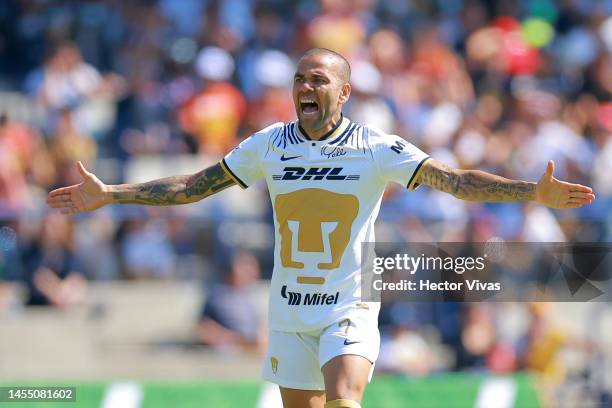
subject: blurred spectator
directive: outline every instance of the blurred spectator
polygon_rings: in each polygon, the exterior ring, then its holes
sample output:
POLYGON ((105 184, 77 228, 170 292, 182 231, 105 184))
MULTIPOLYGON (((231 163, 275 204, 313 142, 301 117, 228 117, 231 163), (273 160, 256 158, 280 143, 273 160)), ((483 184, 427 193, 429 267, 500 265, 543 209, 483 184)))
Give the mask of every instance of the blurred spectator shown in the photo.
POLYGON ((25 158, 29 150, 31 150, 31 137, 28 129, 24 127, 14 124, 12 125, 8 123, 8 118, 4 115, 0 115, 0 213, 5 214, 17 214, 26 207, 28 200, 28 190, 23 167, 21 159, 25 158))
POLYGON ((12 288, 8 281, 22 278, 21 263, 19 257, 19 253, 16 244, 16 233, 14 228, 16 223, 12 222, 8 223, 0 223, 0 318, 5 315, 10 306, 12 288))
POLYGON ((477 304, 472 305, 465 305, 463 321, 461 332, 461 341, 457 356, 457 368, 461 369, 472 368, 482 368, 486 367, 486 359, 487 355, 492 349, 495 343, 495 330, 491 310, 487 305, 477 304))
POLYGON ((569 333, 564 329, 552 323, 550 317, 551 307, 546 303, 533 303, 529 305, 530 320, 528 328, 520 348, 520 360, 522 367, 542 375, 542 383, 541 387, 544 406, 555 406, 554 390, 558 385, 562 384, 567 374, 566 369, 560 358, 560 351, 566 346, 569 339, 569 333))
POLYGON ((26 304, 33 306, 44 306, 48 305, 63 308, 67 308, 82 304, 86 300, 87 284, 80 261, 74 252, 74 246, 73 225, 71 220, 57 213, 46 216, 42 221, 39 232, 35 232, 23 250, 22 255, 22 262, 24 266, 24 279, 28 289, 26 304))
POLYGON ((568 340, 568 333, 559 327, 555 327, 550 320, 550 315, 551 307, 544 303, 533 303, 529 305, 530 319, 529 328, 525 336, 525 342, 523 350, 521 363, 526 368, 543 373, 546 376, 557 381, 561 381, 565 374, 564 370, 558 359, 558 353, 561 348, 568 340))
POLYGON ((379 358, 377 361, 377 370, 384 372, 414 376, 424 376, 447 367, 444 362, 444 356, 436 343, 427 339, 420 333, 404 327, 396 327, 389 336, 381 339, 381 346, 379 358))
POLYGON ((307 48, 316 47, 328 48, 348 57, 352 57, 357 51, 366 37, 366 28, 363 22, 357 14, 358 10, 356 1, 331 0, 321 0, 321 14, 310 21, 306 29, 306 32, 308 44, 307 48))
POLYGON ((247 122, 249 133, 255 132, 266 127, 275 122, 288 122, 295 119, 295 110, 290 89, 293 79, 294 65, 289 56, 278 50, 265 50, 255 57, 254 66, 248 65, 254 73, 252 88, 258 90, 257 95, 249 103, 249 111, 247 122))
POLYGON ((120 263, 117 249, 114 244, 116 233, 119 225, 114 223, 110 214, 103 211, 98 211, 90 217, 75 225, 75 252, 82 261, 82 265, 86 276, 91 279, 97 281, 113 280, 121 278, 120 271, 120 263))
POLYGON ((201 50, 196 60, 196 71, 206 81, 204 87, 199 91, 184 104, 180 107, 179 116, 182 129, 194 136, 198 144, 200 152, 216 155, 220 155, 230 150, 236 144, 239 127, 246 114, 246 102, 241 92, 228 81, 235 69, 233 57, 223 49, 216 47, 207 47, 201 50))
POLYGON ((35 87, 38 98, 44 106, 49 109, 50 120, 54 122, 56 114, 68 111, 73 111, 71 118, 73 125, 80 132, 93 135, 99 139, 104 138, 114 125, 115 117, 115 101, 121 91, 123 84, 122 79, 115 74, 102 76, 96 68, 84 61, 80 50, 75 44, 66 43, 58 46, 45 63, 40 76, 40 81, 35 87))
POLYGON ((74 163, 80 160, 86 163, 94 164, 97 155, 98 145, 90 136, 81 132, 74 124, 74 113, 68 110, 59 111, 56 125, 49 143, 49 150, 56 166, 56 170, 61 180, 66 180, 70 178, 70 173, 74 171, 74 163))
POLYGON ((121 252, 124 263, 125 276, 131 279, 156 278, 170 278, 174 275, 176 264, 176 255, 172 244, 169 240, 167 220, 160 218, 152 218, 145 220, 130 220, 124 226, 124 236, 121 247, 121 252))
POLYGON ((261 317, 253 297, 253 285, 260 276, 258 261, 252 254, 241 252, 232 257, 230 269, 223 278, 223 282, 210 286, 207 291, 206 300, 201 313, 197 331, 199 339, 205 344, 218 349, 253 348, 261 349, 264 344, 264 330, 261 317))
POLYGON ((385 100, 379 96, 382 86, 382 77, 376 66, 364 61, 358 61, 352 65, 352 90, 348 105, 345 110, 345 114, 352 120, 358 123, 367 123, 388 133, 393 133, 396 127, 394 115, 385 100))
POLYGON ((36 129, 24 123, 14 120, 9 120, 6 115, 0 113, 0 217, 12 218, 21 216, 40 203, 34 199, 37 189, 46 189, 55 182, 56 172, 53 159, 47 146, 36 129))

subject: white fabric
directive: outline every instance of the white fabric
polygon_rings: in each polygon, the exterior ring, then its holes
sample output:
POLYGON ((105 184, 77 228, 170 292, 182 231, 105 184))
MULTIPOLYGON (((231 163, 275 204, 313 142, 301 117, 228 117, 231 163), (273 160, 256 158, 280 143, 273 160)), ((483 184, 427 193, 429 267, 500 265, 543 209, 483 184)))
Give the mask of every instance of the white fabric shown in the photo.
POLYGON ((286 388, 309 390, 325 390, 322 368, 326 363, 336 356, 349 354, 361 356, 373 363, 369 375, 368 382, 372 376, 374 365, 378 356, 380 345, 380 338, 377 319, 377 311, 371 310, 354 308, 348 315, 348 319, 330 325, 324 329, 301 333, 270 331, 268 347, 262 373, 264 379, 286 388))
MULTIPOLYGON (((223 164, 244 188, 265 177, 274 211, 275 243, 274 268, 271 285, 269 307, 269 326, 272 331, 305 332, 324 328, 343 319, 356 303, 361 302, 361 260, 362 242, 374 242, 374 225, 386 185, 391 180, 413 189, 416 171, 428 156, 410 143, 396 135, 388 135, 377 129, 356 124, 344 118, 333 132, 322 140, 314 141, 301 132, 296 122, 287 124, 277 123, 249 137, 223 159, 223 164)), ((370 308, 378 312, 379 304, 372 304, 370 308)))

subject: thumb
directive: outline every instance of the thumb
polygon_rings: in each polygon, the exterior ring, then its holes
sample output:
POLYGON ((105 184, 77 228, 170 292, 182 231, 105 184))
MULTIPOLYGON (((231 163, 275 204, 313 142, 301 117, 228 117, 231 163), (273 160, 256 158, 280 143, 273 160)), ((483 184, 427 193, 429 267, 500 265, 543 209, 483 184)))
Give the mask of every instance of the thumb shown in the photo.
POLYGON ((554 162, 553 160, 549 160, 547 166, 545 174, 545 178, 550 181, 552 181, 553 177, 554 169, 555 167, 554 162))
POLYGON ((85 168, 81 162, 82 161, 78 161, 77 163, 77 167, 79 172, 83 178, 88 179, 86 178, 90 178, 90 174, 85 168))

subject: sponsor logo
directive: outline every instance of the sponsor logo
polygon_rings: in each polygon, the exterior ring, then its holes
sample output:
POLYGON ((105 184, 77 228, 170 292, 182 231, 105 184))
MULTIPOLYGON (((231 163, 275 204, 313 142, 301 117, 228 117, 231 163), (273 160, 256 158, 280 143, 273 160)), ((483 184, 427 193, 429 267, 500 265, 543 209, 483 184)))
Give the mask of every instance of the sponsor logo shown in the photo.
POLYGON ((270 358, 271 368, 274 374, 276 374, 278 369, 278 360, 276 357, 272 357, 270 358))
POLYGON ((312 167, 307 169, 302 167, 285 167, 283 170, 283 174, 272 175, 273 180, 290 180, 294 181, 299 180, 328 180, 332 181, 337 180, 358 180, 361 175, 349 175, 341 174, 344 168, 340 167, 312 167))
POLYGON ((344 345, 346 345, 346 346, 358 343, 360 343, 360 341, 350 341, 347 339, 344 340, 344 345))
POLYGON ((395 143, 391 148, 395 153, 400 154, 403 149, 404 149, 405 145, 406 144, 398 140, 395 143))
POLYGON ((307 293, 303 294, 298 292, 287 291, 287 287, 288 286, 284 285, 281 290, 281 295, 283 298, 288 299, 288 305, 294 306, 297 305, 311 306, 312 305, 328 305, 337 304, 339 296, 339 291, 334 294, 318 293, 307 293))
POLYGON ((299 157, 301 157, 301 155, 292 156, 288 156, 286 157, 283 152, 280 158, 281 161, 286 161, 298 158, 299 157))
POLYGON ((301 293, 295 292, 287 292, 287 287, 288 286, 284 285, 281 290, 281 296, 284 298, 288 299, 288 304, 291 305, 299 305, 301 301, 302 298, 301 293))

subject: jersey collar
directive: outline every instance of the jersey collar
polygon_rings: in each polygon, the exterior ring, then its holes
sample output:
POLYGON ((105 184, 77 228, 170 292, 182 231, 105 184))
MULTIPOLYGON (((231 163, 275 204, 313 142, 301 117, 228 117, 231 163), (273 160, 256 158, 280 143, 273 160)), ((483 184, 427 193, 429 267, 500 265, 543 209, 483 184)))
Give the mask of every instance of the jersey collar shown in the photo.
POLYGON ((339 137, 346 129, 351 121, 342 114, 340 119, 333 129, 326 133, 324 136, 317 140, 313 140, 302 127, 298 121, 299 136, 304 139, 310 141, 318 141, 331 140, 339 137))

